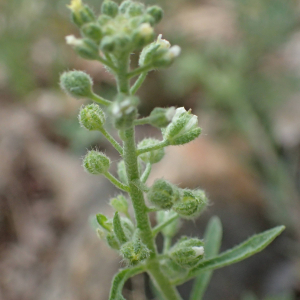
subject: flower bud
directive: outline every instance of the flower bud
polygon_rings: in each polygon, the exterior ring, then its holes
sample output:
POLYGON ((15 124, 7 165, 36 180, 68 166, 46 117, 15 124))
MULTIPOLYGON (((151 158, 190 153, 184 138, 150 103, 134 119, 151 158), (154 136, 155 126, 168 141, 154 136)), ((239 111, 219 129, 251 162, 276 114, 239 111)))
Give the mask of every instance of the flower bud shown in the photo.
MULTIPOLYGON (((178 218, 177 218, 168 225, 163 228, 161 232, 162 232, 163 235, 169 237, 173 237, 177 232, 179 228, 180 224, 180 222, 178 218)), ((162 223, 171 218, 175 215, 177 215, 174 211, 170 210, 166 210, 166 211, 161 210, 156 213, 156 217, 157 221, 158 224, 162 223)))
POLYGON ((122 129, 127 129, 131 127, 137 115, 137 110, 138 98, 133 96, 127 96, 125 97, 122 95, 117 98, 117 100, 111 105, 110 109, 113 119, 114 125, 117 129, 121 130, 122 129))
POLYGON ((154 31, 150 24, 148 23, 144 23, 139 26, 139 27, 133 34, 133 41, 135 45, 135 47, 140 48, 145 46, 151 42, 153 40, 154 36, 154 31))
POLYGON ((202 259, 204 255, 204 250, 203 243, 200 239, 194 238, 183 237, 171 248, 170 253, 170 255, 171 259, 177 263, 179 265, 185 268, 191 268, 198 264, 201 259, 202 259))
POLYGON ((96 215, 96 219, 99 225, 108 232, 112 232, 113 228, 112 223, 112 221, 110 220, 104 215, 100 213, 96 215))
POLYGON ((127 214, 128 212, 128 202, 126 198, 122 195, 121 194, 116 197, 111 199, 110 200, 110 205, 117 211, 121 213, 127 214))
POLYGON ((107 15, 100 15, 97 20, 97 21, 100 26, 104 26, 105 25, 110 21, 113 19, 107 15))
POLYGON ((114 51, 115 47, 116 46, 114 37, 110 36, 105 36, 102 40, 100 45, 100 49, 105 53, 109 53, 114 51))
POLYGON ((149 257, 150 253, 150 252, 146 245, 143 244, 139 236, 139 230, 136 230, 136 232, 134 235, 133 240, 122 245, 120 252, 126 262, 130 265, 135 265, 143 261, 149 257))
POLYGON ((96 104, 89 104, 81 109, 79 115, 79 119, 80 125, 88 130, 92 131, 95 130, 100 130, 102 129, 105 122, 105 115, 102 109, 96 104))
POLYGON ((155 21, 155 24, 159 23, 163 17, 163 11, 160 7, 155 5, 156 6, 152 6, 148 8, 147 9, 147 13, 153 17, 155 21))
POLYGON ((179 189, 174 185, 167 181, 163 179, 159 179, 154 182, 154 183, 147 194, 147 197, 150 202, 159 208, 164 209, 170 209, 179 199, 180 194, 179 193, 179 189))
POLYGON ((180 217, 188 219, 194 218, 198 216, 208 204, 208 201, 203 190, 193 190, 185 189, 181 191, 181 200, 175 204, 172 208, 172 209, 180 215, 180 217))
POLYGON ((171 145, 178 145, 187 143, 193 140, 199 136, 201 132, 201 128, 198 125, 198 120, 197 116, 191 114, 191 112, 184 109, 184 107, 176 108, 176 112, 172 120, 172 121, 164 131, 163 133, 164 139, 168 141, 171 145))
POLYGON ((128 184, 127 175, 126 171, 125 164, 124 160, 121 160, 118 164, 117 170, 118 174, 118 176, 121 181, 122 182, 127 185, 128 184))
POLYGON ((149 123, 153 126, 160 128, 166 127, 171 121, 175 113, 175 108, 173 107, 167 108, 163 108, 157 107, 153 109, 153 110, 150 114, 149 118, 150 122, 149 123))
POLYGON ((69 8, 72 12, 72 21, 79 27, 87 23, 92 22, 95 20, 95 16, 93 12, 87 5, 83 5, 82 1, 80 0, 72 0, 70 5, 68 6, 69 8))
POLYGON ((123 14, 125 14, 127 11, 129 7, 132 3, 132 1, 130 0, 126 0, 122 2, 119 7, 119 12, 123 14))
POLYGON ((94 150, 90 150, 86 155, 83 160, 83 164, 84 168, 88 173, 96 175, 102 174, 107 172, 110 166, 110 159, 104 154, 100 152, 94 150))
POLYGON ((94 41, 98 44, 100 41, 102 37, 102 32, 100 26, 96 23, 88 23, 84 25, 83 25, 81 29, 82 34, 87 38, 88 38, 94 41))
POLYGON ((64 72, 60 77, 60 85, 63 90, 69 95, 75 98, 87 98, 91 96, 93 83, 92 79, 89 75, 84 72, 80 71, 71 71, 67 72, 64 72))
POLYGON ((67 44, 71 45, 74 49, 77 54, 81 57, 88 60, 97 60, 99 57, 99 52, 97 44, 92 40, 87 38, 82 39, 78 39, 73 35, 71 35, 66 37, 67 44))
POLYGON ((145 10, 145 8, 144 4, 143 4, 139 2, 131 2, 131 4, 129 5, 127 9, 127 14, 128 12, 129 16, 133 17, 138 16, 144 14, 145 10))
POLYGON ((117 3, 113 2, 115 1, 108 0, 104 0, 101 7, 101 13, 109 16, 113 18, 118 14, 118 8, 119 10, 117 3))
MULTIPOLYGON (((163 148, 159 148, 161 149, 154 150, 144 153, 139 156, 145 163, 149 163, 153 164, 158 162, 164 157, 165 153, 165 152, 163 148)), ((158 140, 150 138, 142 140, 138 145, 138 148, 142 148, 152 146, 160 142, 159 141, 159 140, 158 140)))

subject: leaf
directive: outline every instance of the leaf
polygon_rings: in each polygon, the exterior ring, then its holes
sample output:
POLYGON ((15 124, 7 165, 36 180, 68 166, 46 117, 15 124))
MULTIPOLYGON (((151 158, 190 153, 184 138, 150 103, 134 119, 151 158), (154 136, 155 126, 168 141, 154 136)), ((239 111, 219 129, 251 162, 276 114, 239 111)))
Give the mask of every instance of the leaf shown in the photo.
MULTIPOLYGON (((212 217, 209 222, 206 229, 204 237, 205 258, 211 258, 217 255, 219 251, 221 245, 222 235, 222 225, 220 219, 217 217, 212 217)), ((191 293, 190 300, 198 300, 202 299, 202 298, 211 278, 213 271, 201 272, 196 278, 194 282, 193 288, 191 293)))
POLYGON ((120 217, 118 212, 115 212, 115 214, 113 220, 113 229, 115 234, 117 238, 121 245, 127 242, 127 238, 125 234, 122 226, 120 217))
POLYGON ((125 283, 129 278, 134 276, 144 271, 144 268, 141 266, 137 266, 139 267, 124 269, 120 271, 120 272, 115 275, 113 280, 110 293, 109 300, 125 300, 123 296, 122 295, 122 290, 125 283))
POLYGON ((188 275, 184 278, 179 279, 172 283, 177 285, 181 284, 190 279, 198 275, 198 273, 205 271, 217 269, 222 267, 227 266, 245 259, 261 251, 273 241, 285 228, 285 226, 278 226, 274 228, 253 236, 244 242, 237 246, 220 254, 220 255, 210 259, 205 260, 200 263, 195 267, 189 271, 188 275))

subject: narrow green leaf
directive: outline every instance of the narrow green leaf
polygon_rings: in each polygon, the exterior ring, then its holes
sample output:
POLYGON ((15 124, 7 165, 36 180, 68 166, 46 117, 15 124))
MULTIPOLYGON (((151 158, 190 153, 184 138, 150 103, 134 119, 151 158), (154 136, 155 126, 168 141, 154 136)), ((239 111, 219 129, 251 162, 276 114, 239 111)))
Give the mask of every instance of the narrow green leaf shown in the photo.
POLYGON ((217 269, 222 267, 227 266, 245 259, 261 251, 273 241, 285 228, 285 226, 278 226, 274 228, 253 236, 244 242, 237 246, 220 254, 220 255, 210 259, 205 260, 200 263, 195 267, 189 271, 188 275, 184 278, 176 280, 173 284, 181 284, 199 274, 200 272, 217 269))
MULTIPOLYGON (((205 258, 208 259, 213 257, 217 255, 219 251, 221 245, 222 235, 222 225, 220 219, 217 217, 212 217, 209 222, 206 229, 204 237, 205 258)), ((196 278, 194 282, 193 288, 191 293, 190 300, 201 300, 208 285, 212 275, 213 271, 207 271, 199 274, 196 278)))
POLYGON ((115 214, 113 220, 113 229, 116 236, 120 243, 121 244, 123 244, 127 242, 127 239, 122 226, 120 217, 118 212, 115 212, 115 214))
POLYGON ((125 283, 129 278, 143 272, 144 270, 143 266, 137 266, 139 267, 124 269, 120 271, 120 272, 115 275, 113 280, 110 293, 109 300, 123 300, 124 298, 122 295, 122 290, 125 283))

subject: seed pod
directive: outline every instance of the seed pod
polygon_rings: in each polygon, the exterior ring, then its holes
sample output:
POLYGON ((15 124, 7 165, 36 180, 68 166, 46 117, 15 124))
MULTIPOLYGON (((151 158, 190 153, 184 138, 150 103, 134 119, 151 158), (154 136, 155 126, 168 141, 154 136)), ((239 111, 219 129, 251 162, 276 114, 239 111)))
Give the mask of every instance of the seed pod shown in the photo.
POLYGON ((63 90, 69 95, 75 98, 87 98, 91 96, 92 94, 92 89, 93 83, 92 79, 89 75, 84 72, 80 71, 71 71, 67 72, 64 72, 60 77, 60 85, 63 90))
POLYGON ((104 0, 101 7, 101 13, 109 16, 113 18, 118 14, 118 8, 119 10, 117 3, 113 2, 115 1, 108 0, 104 0))
POLYGON ((133 240, 122 245, 120 252, 126 262, 130 265, 135 265, 143 261, 149 257, 150 253, 150 252, 146 245, 142 243, 142 242, 139 236, 139 230, 137 229, 135 234, 134 235, 133 240))
MULTIPOLYGON (((139 156, 145 163, 149 163, 153 164, 158 162, 164 157, 165 153, 164 149, 162 148, 155 150, 144 153, 139 156)), ((159 140, 149 138, 143 140, 138 144, 138 148, 142 148, 146 147, 153 146, 158 143, 159 143, 159 140)))
POLYGON ((112 115, 115 128, 120 129, 118 130, 126 129, 130 128, 132 126, 133 122, 136 118, 137 114, 137 110, 138 98, 133 96, 119 96, 115 102, 110 106, 110 111, 112 115))
POLYGON ((171 121, 175 113, 175 107, 165 108, 155 107, 157 108, 154 108, 149 117, 150 121, 149 123, 153 126, 160 128, 163 128, 167 126, 171 121))
POLYGON ((159 208, 164 209, 169 209, 178 201, 179 201, 180 194, 179 193, 179 189, 174 185, 167 181, 163 179, 159 179, 154 182, 154 183, 147 194, 147 197, 150 202, 159 208))
POLYGON ((98 151, 92 150, 86 154, 86 155, 83 160, 83 166, 86 171, 91 174, 97 175, 102 174, 107 172, 110 166, 110 159, 104 154, 98 151))
POLYGON ((73 23, 74 23, 79 27, 80 27, 87 23, 92 22, 95 20, 95 16, 92 10, 87 5, 83 5, 81 0, 72 0, 70 5, 68 6, 72 13, 72 15, 71 15, 73 23))
POLYGON ((78 39, 73 35, 71 35, 66 37, 67 44, 71 45, 74 49, 77 54, 81 57, 88 60, 97 60, 99 57, 99 52, 97 44, 92 40, 87 38, 82 39, 78 39))
POLYGON ((91 104, 81 108, 79 115, 79 119, 80 125, 88 130, 92 131, 95 130, 100 130, 102 129, 105 122, 105 115, 102 109, 96 104, 91 104))
POLYGON ((204 245, 202 241, 196 238, 194 238, 182 237, 170 250, 170 258, 174 261, 179 265, 185 268, 191 268, 197 265, 204 255, 204 249, 203 245, 204 245))
POLYGON ((152 6, 148 8, 147 9, 147 13, 152 16, 155 21, 155 24, 159 23, 163 17, 163 11, 160 7, 155 5, 156 6, 152 6))
POLYGON ((110 200, 110 205, 117 211, 121 213, 127 214, 128 212, 128 207, 129 207, 127 199, 121 194, 116 197, 111 199, 110 200))
POLYGON ((171 122, 168 126, 163 132, 164 139, 168 140, 171 145, 178 145, 187 143, 193 140, 199 136, 201 132, 201 128, 198 125, 198 119, 196 115, 191 114, 191 112, 184 109, 184 107, 176 108, 176 112, 171 122))
MULTIPOLYGON (((180 225, 180 220, 177 218, 168 225, 163 228, 162 231, 161 231, 164 236, 168 237, 172 237, 178 232, 180 225)), ((158 211, 156 214, 156 216, 158 224, 162 223, 167 220, 174 216, 176 214, 174 211, 170 210, 171 211, 158 211)))
POLYGON ((88 38, 92 40, 98 44, 99 44, 100 41, 102 37, 102 31, 100 27, 97 23, 93 22, 94 23, 88 23, 82 26, 81 31, 84 37, 88 38))
POLYGON ((172 208, 173 210, 179 214, 181 218, 191 219, 197 217, 203 210, 207 205, 208 201, 205 195, 205 192, 201 190, 195 190, 183 189, 185 190, 181 190, 181 197, 180 201, 175 204, 172 208))

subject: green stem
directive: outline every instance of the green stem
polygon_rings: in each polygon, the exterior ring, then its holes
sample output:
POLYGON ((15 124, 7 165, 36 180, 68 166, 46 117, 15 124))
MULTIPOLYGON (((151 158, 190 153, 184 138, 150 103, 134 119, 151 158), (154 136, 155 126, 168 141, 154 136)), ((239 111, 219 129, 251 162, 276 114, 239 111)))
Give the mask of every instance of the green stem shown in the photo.
POLYGON ((89 98, 93 101, 98 103, 102 105, 109 106, 112 102, 109 100, 103 98, 99 96, 94 93, 92 93, 89 98))
POLYGON ((127 78, 131 78, 136 76, 142 73, 146 72, 146 73, 150 71, 152 69, 152 65, 150 64, 137 68, 134 70, 128 73, 127 74, 127 78))
POLYGON ((147 163, 146 167, 142 175, 141 176, 140 181, 143 183, 145 183, 147 180, 151 172, 152 167, 151 163, 147 163))
POLYGON ((112 183, 118 188, 124 191, 129 192, 130 190, 130 188, 126 185, 125 185, 122 183, 110 173, 108 172, 107 172, 103 174, 106 178, 110 180, 111 182, 112 183))
POLYGON ((117 71, 117 69, 113 64, 113 63, 99 56, 98 61, 102 63, 104 65, 108 67, 115 72, 117 71))
POLYGON ((169 142, 167 140, 163 140, 165 141, 162 141, 154 145, 153 145, 146 147, 140 148, 136 151, 137 155, 138 155, 148 152, 155 150, 156 150, 160 149, 169 145, 169 142))
POLYGON ((107 132, 103 127, 100 131, 105 137, 113 146, 120 154, 122 157, 123 153, 123 149, 121 145, 107 132))
POLYGON ((164 236, 163 252, 163 254, 167 254, 171 246, 172 241, 172 237, 168 236, 164 236))
POLYGON ((159 224, 155 227, 153 228, 152 233, 154 237, 165 227, 171 223, 179 217, 176 213, 175 215, 171 217, 163 222, 159 224))
POLYGON ((134 121, 134 125, 137 126, 135 125, 140 125, 149 124, 150 122, 150 117, 146 117, 144 118, 138 119, 134 121))
POLYGON ((147 76, 148 72, 144 72, 142 73, 141 73, 137 80, 136 80, 134 84, 131 88, 130 90, 130 94, 133 95, 136 93, 143 83, 147 76))
MULTIPOLYGON (((181 300, 180 296, 175 288, 171 284, 169 279, 164 275, 160 269, 160 265, 157 256, 157 251, 151 228, 150 222, 148 214, 148 209, 145 203, 143 192, 135 185, 135 181, 140 180, 140 176, 138 166, 138 157, 136 152, 135 133, 133 125, 132 127, 122 131, 120 131, 120 135, 123 141, 123 158, 124 158, 129 188, 129 193, 133 205, 137 228, 141 231, 141 236, 143 243, 147 246, 150 251, 150 256, 148 260, 149 264, 147 264, 148 270, 147 270, 151 277, 155 285, 161 292, 165 298, 165 300, 181 300)), ((120 70, 117 75, 118 92, 130 95, 129 78, 127 74, 129 66, 129 55, 124 57, 124 61, 120 62, 119 66, 120 70)))

